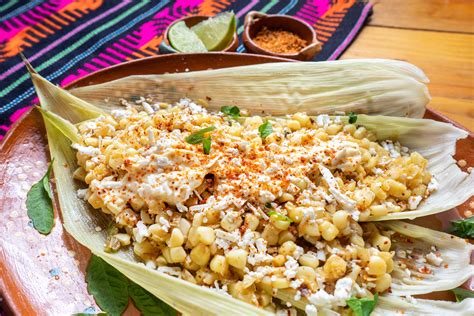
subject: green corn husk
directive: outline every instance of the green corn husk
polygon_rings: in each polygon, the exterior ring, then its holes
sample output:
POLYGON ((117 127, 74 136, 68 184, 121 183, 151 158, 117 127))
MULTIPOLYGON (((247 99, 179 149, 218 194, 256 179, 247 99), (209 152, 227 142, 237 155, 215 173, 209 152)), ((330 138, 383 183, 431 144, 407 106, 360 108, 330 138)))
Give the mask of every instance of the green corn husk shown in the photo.
MULTIPOLYGON (((32 77, 38 90, 44 89, 38 93, 42 98, 43 115, 48 133, 48 140, 51 154, 58 162, 53 166, 56 179, 56 186, 65 229, 79 242, 122 272, 128 277, 181 312, 194 315, 227 314, 265 315, 269 313, 248 304, 210 290, 147 268, 134 257, 133 253, 125 251, 120 251, 114 254, 104 252, 103 246, 107 237, 104 232, 96 232, 95 227, 100 226, 105 228, 110 220, 105 214, 94 210, 84 201, 78 198, 76 192, 81 186, 71 177, 76 165, 75 151, 71 147, 71 139, 74 140, 75 123, 95 117, 108 110, 94 107, 83 101, 70 105, 76 99, 65 91, 48 83, 36 73, 32 77), (74 115, 69 114, 68 109, 74 109, 74 115), (80 108, 85 108, 83 114, 80 108)), ((381 129, 380 133, 388 138, 398 136, 408 138, 413 128, 418 133, 416 122, 421 121, 426 129, 441 127, 450 133, 449 141, 444 142, 443 152, 453 153, 455 140, 464 136, 464 132, 450 125, 426 120, 420 120, 379 117, 373 120, 369 117, 359 116, 360 123, 370 129, 377 125, 376 121, 384 120, 380 126, 394 124, 397 128, 392 135, 385 129, 381 129), (399 131, 399 126, 406 126, 399 131)), ((399 283, 408 287, 410 293, 425 293, 443 289, 448 286, 457 287, 466 275, 472 275, 472 268, 466 263, 467 269, 462 272, 464 276, 460 278, 450 269, 450 276, 456 275, 457 281, 436 280, 430 285, 398 278, 399 283)), ((458 239, 454 239, 444 245, 440 241, 439 245, 454 248, 447 254, 461 262, 468 258, 471 248, 458 246, 458 239)), ((440 158, 433 151, 432 156, 436 162, 442 163, 440 158)), ((433 241, 435 245, 438 240, 432 240, 425 235, 422 240, 433 241)), ((408 231, 428 230, 422 228, 414 227, 408 231)), ((386 225, 395 225, 394 230, 398 229, 397 222, 386 225)), ((434 231, 433 235, 442 234, 434 231)), ((417 141, 412 142, 416 145, 417 141)))
POLYGON ((217 110, 223 105, 236 105, 257 114, 284 115, 297 112, 306 112, 310 115, 338 111, 421 118, 430 99, 426 84, 428 80, 421 70, 407 62, 378 59, 355 59, 339 61, 292 63, 273 63, 194 72, 158 75, 148 75, 132 76, 102 84, 70 90, 74 95, 104 109, 113 107, 119 99, 145 96, 150 92, 163 102, 174 103, 185 97, 195 100, 206 100, 210 109, 217 110))

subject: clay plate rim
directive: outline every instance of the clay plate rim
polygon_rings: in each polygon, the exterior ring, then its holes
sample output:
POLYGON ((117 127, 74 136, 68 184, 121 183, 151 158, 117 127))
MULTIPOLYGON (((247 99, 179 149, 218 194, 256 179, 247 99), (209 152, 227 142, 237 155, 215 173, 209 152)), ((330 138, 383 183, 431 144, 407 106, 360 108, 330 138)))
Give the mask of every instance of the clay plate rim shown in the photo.
MULTIPOLYGON (((202 70, 210 68, 221 68, 244 65, 273 62, 289 62, 294 60, 251 54, 225 53, 216 52, 201 54, 179 54, 151 57, 119 64, 88 75, 69 84, 66 88, 71 88, 101 83, 135 74, 150 74, 163 73, 166 68, 168 72, 183 71, 187 68, 191 70, 202 70)), ((44 128, 40 116, 37 112, 30 110, 12 126, 0 145, 0 158, 5 159, 5 164, 10 163, 17 166, 22 166, 21 159, 12 160, 11 154, 19 150, 21 143, 25 142, 31 146, 40 143, 40 147, 34 149, 30 147, 19 151, 24 157, 33 156, 46 162, 49 160, 46 148, 41 146, 46 144, 44 128)), ((4 252, 0 250, 0 271, 2 275, 0 282, 1 294, 6 301, 4 305, 11 313, 20 315, 32 313, 41 301, 33 297, 25 295, 27 291, 22 285, 7 261, 4 252)), ((78 253, 80 258, 80 271, 84 273, 85 266, 90 255, 89 251, 80 245, 62 229, 62 225, 56 222, 55 229, 54 242, 65 246, 66 251, 72 249, 78 253)), ((445 228, 450 219, 459 218, 458 210, 451 210, 443 213, 444 216, 430 216, 416 220, 417 224, 422 224, 436 229, 445 228)), ((458 142, 456 158, 467 160, 469 166, 474 165, 474 142, 473 133, 466 139, 458 142)), ((465 129, 457 123, 429 108, 425 117, 453 124, 461 128, 465 129)), ((3 170, 0 174, 0 183, 13 192, 14 188, 8 186, 7 172, 3 170)), ((439 298, 450 299, 452 295, 440 292, 428 295, 431 299, 439 298)), ((22 202, 20 198, 14 203, 2 200, 0 205, 6 206, 20 205, 17 203, 24 203, 24 196, 22 202)), ((127 314, 136 314, 136 310, 128 308, 127 314)), ((469 200, 457 209, 467 208, 469 200)), ((25 249, 31 255, 35 249, 25 249)), ((57 207, 55 207, 56 219, 58 218, 57 207)), ((79 276, 84 284, 83 274, 79 276)), ((48 307, 43 305, 43 312, 48 307)), ((0 229, 0 234, 5 233, 0 229)), ((32 261, 37 260, 33 256, 32 261)), ((69 289, 64 285, 65 290, 69 289)), ((0 217, 4 216, 6 211, 0 217)))

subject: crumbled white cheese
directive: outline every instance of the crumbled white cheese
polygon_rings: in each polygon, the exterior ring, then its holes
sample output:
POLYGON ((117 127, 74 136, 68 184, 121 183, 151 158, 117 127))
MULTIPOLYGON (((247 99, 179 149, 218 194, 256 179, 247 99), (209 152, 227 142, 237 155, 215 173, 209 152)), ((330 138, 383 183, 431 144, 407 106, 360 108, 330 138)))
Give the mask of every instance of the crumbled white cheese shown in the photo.
POLYGON ((439 184, 437 180, 433 177, 432 177, 430 182, 429 183, 427 187, 427 190, 430 192, 435 191, 439 188, 439 184))
POLYGON ((441 257, 436 255, 435 253, 431 252, 426 256, 426 258, 427 262, 431 264, 436 266, 440 266, 442 264, 443 260, 441 257))
POLYGON ((306 315, 309 316, 318 316, 318 312, 316 306, 315 306, 311 304, 307 304, 305 308, 306 315))
POLYGON ((77 144, 72 144, 72 148, 77 150, 79 153, 87 155, 92 157, 95 156, 100 155, 100 153, 101 153, 99 149, 91 146, 84 146, 77 144))
POLYGON ((82 199, 86 199, 86 196, 88 192, 88 189, 78 189, 77 192, 77 196, 82 199))
POLYGON ((331 121, 330 116, 326 114, 321 114, 316 117, 316 122, 319 127, 323 127, 329 125, 329 124, 331 121))
POLYGON ((311 303, 317 306, 331 306, 333 301, 334 297, 326 292, 325 290, 321 289, 315 293, 310 296, 308 298, 311 303))
POLYGON ((320 164, 319 165, 319 169, 321 173, 329 188, 330 193, 332 194, 339 203, 345 207, 350 210, 354 209, 356 205, 356 202, 345 195, 340 191, 337 182, 329 169, 320 164))
POLYGON ((414 210, 417 208, 422 199, 422 197, 420 196, 410 196, 408 200, 408 203, 409 209, 414 210))
POLYGON ((142 221, 138 221, 136 227, 136 229, 134 229, 135 235, 135 240, 139 243, 140 243, 144 240, 143 239, 149 236, 149 232, 147 227, 146 226, 142 221))
POLYGON ((285 263, 285 267, 286 269, 284 273, 285 276, 290 279, 295 277, 297 272, 297 269, 299 266, 298 262, 292 257, 290 256, 286 256, 287 261, 285 263))
POLYGON ((346 301, 351 297, 352 291, 353 281, 352 279, 348 277, 343 277, 345 278, 339 279, 336 283, 336 284, 334 292, 334 298, 338 306, 344 306, 346 305, 346 301))
POLYGON ((161 227, 164 231, 168 232, 170 228, 170 224, 168 220, 166 218, 162 217, 159 218, 159 222, 162 226, 161 227))

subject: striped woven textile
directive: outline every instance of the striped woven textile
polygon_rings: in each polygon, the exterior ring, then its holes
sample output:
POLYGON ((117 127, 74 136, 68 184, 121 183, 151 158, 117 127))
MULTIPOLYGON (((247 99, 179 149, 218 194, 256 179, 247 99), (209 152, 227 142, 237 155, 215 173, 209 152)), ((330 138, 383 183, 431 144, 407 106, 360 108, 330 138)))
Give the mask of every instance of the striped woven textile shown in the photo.
MULTIPOLYGON (((239 19, 238 31, 240 36, 243 30, 243 19, 248 11, 255 10, 271 14, 289 14, 302 19, 313 25, 323 46, 322 52, 316 56, 315 60, 332 60, 338 58, 354 38, 371 12, 371 4, 366 1, 356 0, 290 0, 284 1, 272 0, 268 1, 250 0, 163 0, 123 0, 119 1, 107 0, 0 0, 0 139, 17 119, 30 107, 37 102, 33 87, 19 56, 19 52, 23 51, 35 68, 50 81, 60 85, 64 85, 99 69, 130 60, 157 55, 163 32, 172 21, 187 15, 214 15, 223 11, 233 10, 239 19)), ((243 45, 239 45, 238 52, 245 52, 243 45)))

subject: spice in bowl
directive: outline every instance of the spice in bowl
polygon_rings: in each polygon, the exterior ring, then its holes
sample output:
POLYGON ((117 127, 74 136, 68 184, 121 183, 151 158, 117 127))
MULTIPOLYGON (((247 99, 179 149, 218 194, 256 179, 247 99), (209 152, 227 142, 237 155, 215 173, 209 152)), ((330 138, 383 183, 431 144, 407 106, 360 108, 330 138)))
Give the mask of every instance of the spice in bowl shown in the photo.
POLYGON ((293 32, 280 29, 275 29, 267 28, 265 25, 257 34, 252 40, 256 44, 260 47, 264 49, 275 53, 290 54, 297 53, 308 45, 307 41, 306 41, 293 32))

